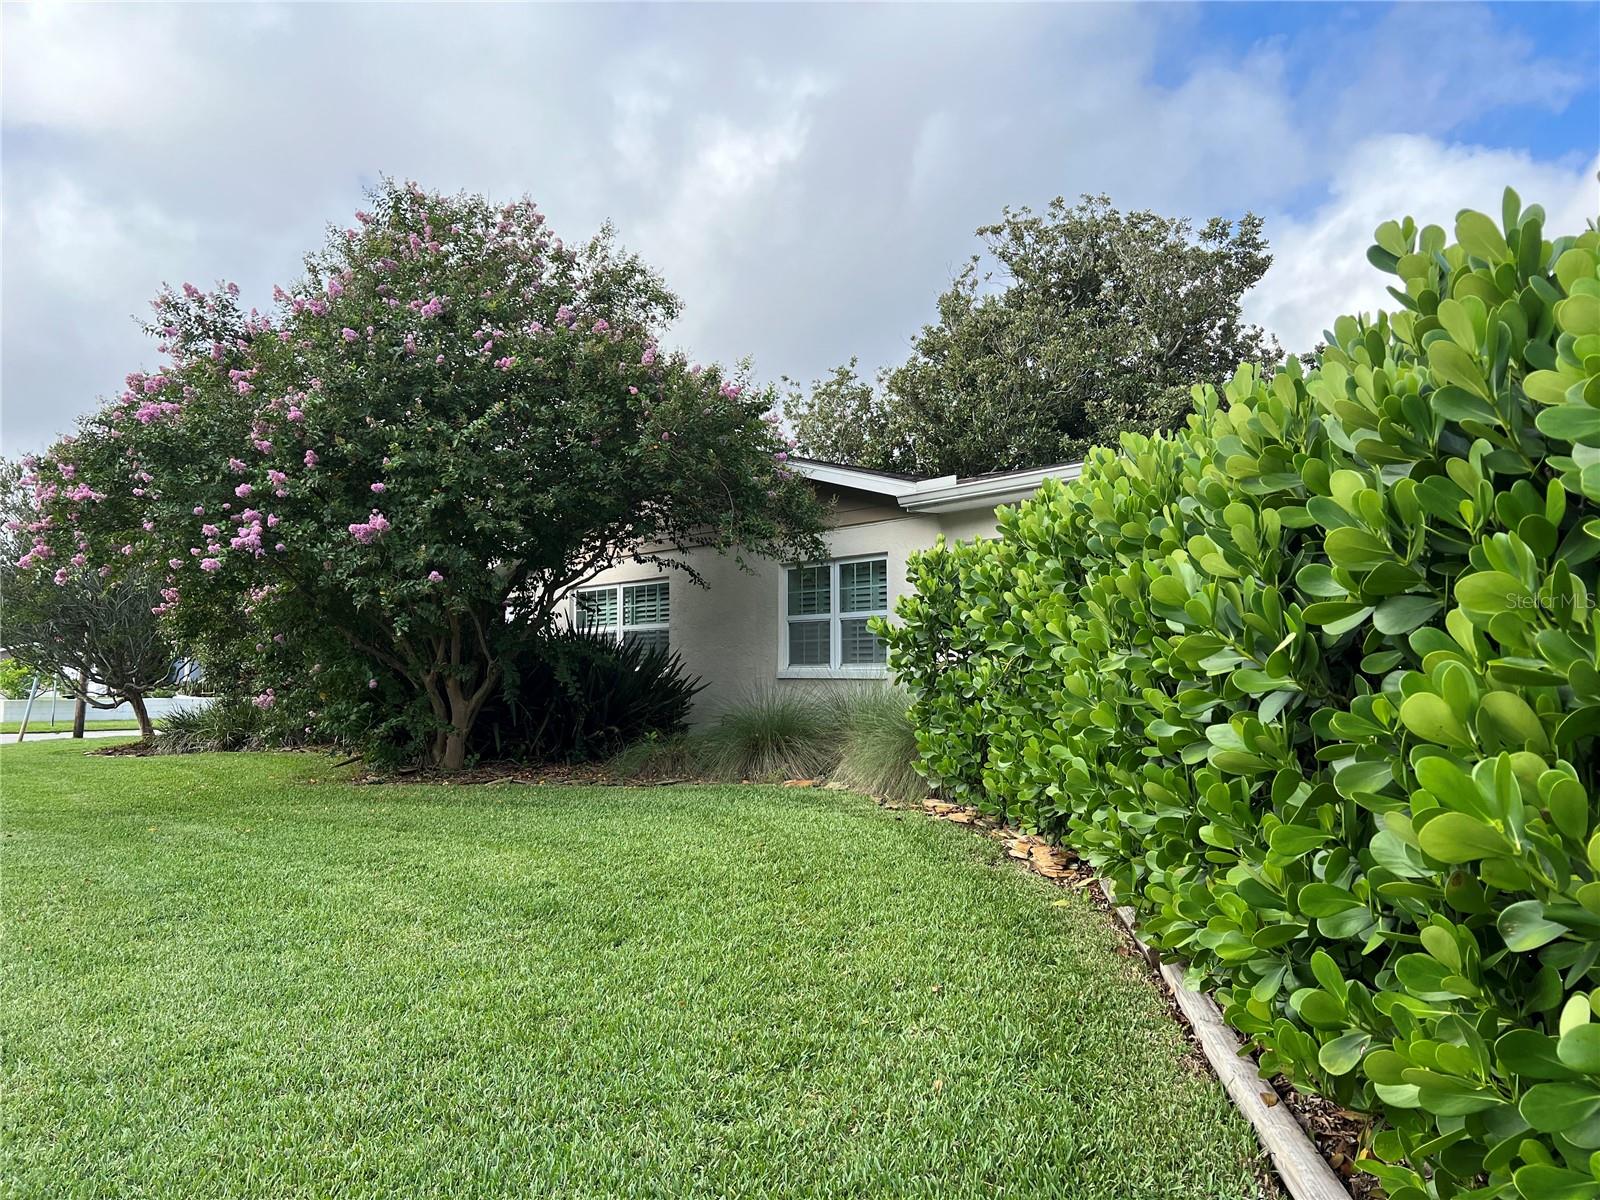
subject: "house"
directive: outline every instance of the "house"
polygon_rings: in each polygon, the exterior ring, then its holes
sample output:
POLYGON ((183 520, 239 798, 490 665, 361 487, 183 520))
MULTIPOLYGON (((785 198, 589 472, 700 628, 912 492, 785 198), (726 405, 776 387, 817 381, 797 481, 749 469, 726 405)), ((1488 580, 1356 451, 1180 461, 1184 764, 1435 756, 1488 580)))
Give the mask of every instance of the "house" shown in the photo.
POLYGON ((748 571, 710 549, 684 552, 708 586, 698 586, 681 571, 626 560, 594 577, 567 599, 565 617, 575 628, 606 629, 627 640, 671 648, 706 685, 697 698, 693 719, 701 722, 763 690, 826 686, 887 677, 883 644, 866 626, 871 616, 891 614, 906 587, 907 557, 932 545, 941 533, 952 541, 995 533, 995 507, 1027 499, 1046 477, 1074 478, 1082 466, 1077 463, 959 478, 953 475, 924 479, 804 459, 792 459, 790 466, 809 479, 827 509, 825 540, 829 557, 820 563, 757 563, 748 571))

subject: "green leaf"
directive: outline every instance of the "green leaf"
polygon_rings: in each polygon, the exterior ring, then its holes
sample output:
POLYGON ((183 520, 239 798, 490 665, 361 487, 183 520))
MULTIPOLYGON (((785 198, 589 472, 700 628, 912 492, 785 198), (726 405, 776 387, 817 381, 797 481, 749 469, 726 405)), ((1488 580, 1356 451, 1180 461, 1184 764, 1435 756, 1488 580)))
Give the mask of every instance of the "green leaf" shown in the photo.
POLYGON ((1542 1163, 1536 1163, 1521 1167, 1514 1172, 1513 1181, 1521 1200, 1600 1200, 1600 1181, 1593 1176, 1542 1163))
POLYGON ((1373 1040, 1372 1035, 1363 1031, 1352 1031, 1323 1044, 1318 1053, 1318 1063, 1330 1074, 1338 1076, 1347 1074, 1357 1066, 1373 1040))
POLYGON ((1545 945, 1568 932, 1568 927, 1546 919, 1543 904, 1535 898, 1508 905, 1500 912, 1496 924, 1508 948, 1515 952, 1527 952, 1545 945))
POLYGON ((1471 352, 1451 341, 1439 340, 1430 343, 1427 351, 1428 363, 1437 384, 1454 386, 1488 401, 1490 395, 1481 366, 1471 352))
POLYGON ((1363 529, 1351 527, 1330 530, 1325 541, 1325 550, 1329 558, 1335 565, 1351 570, 1369 570, 1380 563, 1392 561, 1397 557, 1387 543, 1363 529))
POLYGON ((1493 266, 1510 258, 1510 249, 1502 232, 1490 217, 1472 210, 1462 210, 1457 217, 1455 229, 1457 241, 1468 254, 1493 266))
POLYGON ((1473 745, 1467 731, 1444 698, 1432 693, 1418 693, 1407 698, 1400 706, 1400 719, 1416 736, 1437 744, 1464 748, 1473 745))
POLYGON ((1301 912, 1311 917, 1325 917, 1337 915, 1349 909, 1366 907, 1364 902, 1347 889, 1316 881, 1301 888, 1296 898, 1296 903, 1301 912))
POLYGON ((1557 1056, 1562 1064, 1578 1072, 1593 1075, 1600 1075, 1600 1024, 1586 1023, 1568 1030, 1558 1041, 1557 1056))
POLYGON ((1570 1129, 1600 1113, 1600 1089, 1586 1083, 1572 1082, 1539 1083, 1527 1091, 1519 1104, 1519 1112, 1534 1129, 1544 1132, 1561 1132, 1570 1129))
POLYGON ((1373 617, 1374 627, 1381 633, 1392 635, 1405 634, 1423 624, 1442 608, 1442 602, 1432 596, 1402 595, 1389 598, 1378 605, 1373 617))
POLYGON ((1301 825, 1283 824, 1273 829, 1268 838, 1269 847, 1274 854, 1286 858, 1297 858, 1327 842, 1331 835, 1321 830, 1301 825))
POLYGON ((1432 857, 1447 863, 1462 863, 1510 854, 1513 848, 1503 834, 1477 817, 1458 812, 1443 812, 1429 820, 1416 834, 1423 850, 1432 857))
POLYGON ((1526 586, 1516 577, 1500 571, 1485 571, 1459 577, 1455 586, 1456 599, 1460 605, 1470 613, 1491 614, 1518 609, 1532 609, 1532 598, 1526 586))
POLYGON ((1600 409, 1592 408, 1587 405, 1560 403, 1540 410, 1535 419, 1536 427, 1549 437, 1592 446, 1600 444, 1600 409))
POLYGON ((1479 703, 1478 728, 1480 735, 1490 732, 1507 749, 1526 749, 1539 753, 1548 749, 1549 743, 1542 723, 1534 711, 1521 696, 1509 691, 1491 691, 1482 696, 1479 703))

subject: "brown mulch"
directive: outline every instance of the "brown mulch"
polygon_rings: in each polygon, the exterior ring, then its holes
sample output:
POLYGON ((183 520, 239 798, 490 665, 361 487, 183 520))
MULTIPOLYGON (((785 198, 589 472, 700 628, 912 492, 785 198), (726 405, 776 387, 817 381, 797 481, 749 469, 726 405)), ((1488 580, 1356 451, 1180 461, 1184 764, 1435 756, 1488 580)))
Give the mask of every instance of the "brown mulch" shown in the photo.
POLYGON ((158 752, 153 742, 141 740, 130 743, 120 743, 110 746, 85 751, 86 756, 127 757, 143 757, 156 755, 158 752))
MULTIPOLYGON (((1272 1089, 1357 1200, 1378 1200, 1383 1194, 1375 1177, 1357 1171, 1355 1161, 1363 1152, 1370 1120, 1318 1096, 1302 1093, 1280 1076, 1269 1081, 1272 1089)), ((1110 917, 1112 906, 1098 886, 1092 870, 1071 850, 1008 826, 971 808, 932 798, 923 802, 922 809, 935 818, 974 828, 1005 845, 1007 856, 1026 869, 1086 896, 1090 903, 1110 917)), ((1159 960, 1153 951, 1145 952, 1120 920, 1112 920, 1121 937, 1120 952, 1142 961, 1153 976, 1170 1014, 1188 1036, 1196 1065, 1210 1074, 1210 1067, 1193 1036, 1192 1029, 1171 992, 1157 974, 1159 960)))

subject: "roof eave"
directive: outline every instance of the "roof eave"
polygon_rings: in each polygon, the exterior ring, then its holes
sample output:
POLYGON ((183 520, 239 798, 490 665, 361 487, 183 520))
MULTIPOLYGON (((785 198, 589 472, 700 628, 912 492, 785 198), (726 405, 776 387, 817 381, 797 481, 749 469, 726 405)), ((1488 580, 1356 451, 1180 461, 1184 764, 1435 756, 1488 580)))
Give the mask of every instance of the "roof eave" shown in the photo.
POLYGON ((1047 478, 1067 480, 1078 478, 1083 463, 1072 463, 967 480, 947 478, 923 481, 912 494, 901 499, 899 504, 908 511, 922 513, 941 513, 998 506, 1023 500, 1032 496, 1047 478))

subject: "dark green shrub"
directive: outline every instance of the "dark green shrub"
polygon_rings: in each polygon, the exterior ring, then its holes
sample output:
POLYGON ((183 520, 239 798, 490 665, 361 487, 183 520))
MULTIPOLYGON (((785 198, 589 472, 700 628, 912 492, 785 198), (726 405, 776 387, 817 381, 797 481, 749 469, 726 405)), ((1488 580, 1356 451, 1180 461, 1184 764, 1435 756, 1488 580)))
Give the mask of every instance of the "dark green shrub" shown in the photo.
POLYGON ((246 696, 221 696, 211 702, 169 713, 160 723, 161 735, 155 739, 154 746, 159 753, 180 754, 211 752, 230 752, 261 749, 277 741, 272 735, 267 714, 246 696))
POLYGON ((603 758, 640 739, 670 735, 683 730, 694 696, 704 684, 687 674, 677 654, 616 640, 608 634, 582 631, 555 631, 531 640, 512 656, 505 689, 487 705, 478 720, 471 751, 479 757, 545 760, 591 760, 603 758))
POLYGON ((1139 911, 1145 934, 1216 991, 1230 1021, 1260 1046, 1262 1070, 1382 1119, 1366 1165, 1396 1200, 1451 1197, 1600 1198, 1600 868, 1595 739, 1600 724, 1600 334, 1600 233, 1544 240, 1542 212, 1508 192, 1502 221, 1463 211, 1451 245, 1441 228, 1386 222, 1368 258, 1397 277, 1397 313, 1335 321, 1316 371, 1242 369, 1222 392, 1199 387, 1188 430, 1093 453, 1081 477, 1003 513, 998 539, 924 554, 891 638, 891 663, 911 690, 924 771, 937 786, 1077 846, 1139 911))

